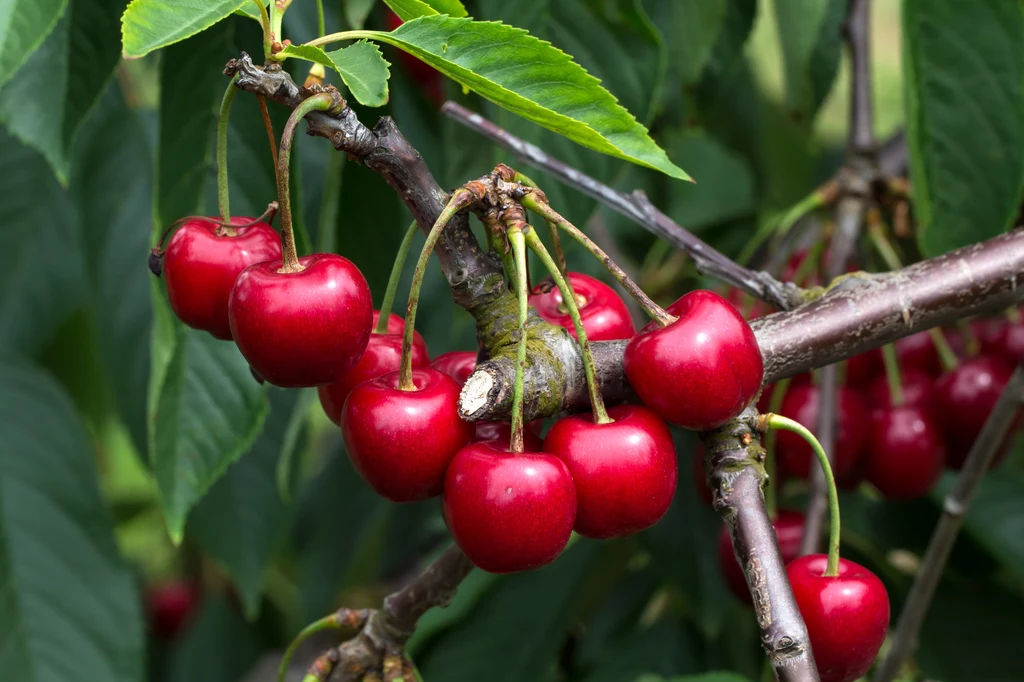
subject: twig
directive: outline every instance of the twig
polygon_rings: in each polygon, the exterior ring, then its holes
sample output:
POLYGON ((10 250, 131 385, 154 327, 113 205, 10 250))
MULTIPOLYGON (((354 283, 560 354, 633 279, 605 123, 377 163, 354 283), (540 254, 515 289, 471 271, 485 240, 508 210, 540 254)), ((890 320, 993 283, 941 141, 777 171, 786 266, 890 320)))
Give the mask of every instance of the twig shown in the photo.
POLYGON ((945 498, 942 515, 933 533, 916 578, 901 612, 893 637, 892 647, 874 677, 874 682, 891 682, 897 675, 903 663, 916 647, 918 634, 972 500, 997 453, 1000 449, 1018 409, 1024 399, 1024 366, 1018 366, 1014 372, 973 445, 952 489, 945 498))
POLYGON ((780 282, 767 273, 750 270, 741 266, 708 245, 676 223, 653 205, 642 191, 637 190, 628 195, 621 193, 546 153, 537 147, 519 138, 483 117, 452 101, 447 101, 441 109, 447 116, 492 140, 512 152, 519 160, 547 171, 563 182, 599 201, 688 253, 700 272, 717 278, 783 310, 790 309, 801 302, 800 291, 796 286, 780 282))
POLYGON ((874 154, 876 145, 874 131, 870 63, 870 0, 850 0, 847 19, 844 28, 844 35, 850 52, 852 71, 850 125, 848 151, 853 154, 874 154))

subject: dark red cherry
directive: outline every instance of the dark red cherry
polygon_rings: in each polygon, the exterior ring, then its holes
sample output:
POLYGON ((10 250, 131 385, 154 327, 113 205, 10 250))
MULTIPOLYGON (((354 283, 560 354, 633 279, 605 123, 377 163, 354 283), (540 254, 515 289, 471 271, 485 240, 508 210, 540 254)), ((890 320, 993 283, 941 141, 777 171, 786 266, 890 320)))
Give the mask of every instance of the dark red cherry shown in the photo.
MULTIPOLYGON (((636 333, 628 308, 615 291, 605 283, 582 273, 570 272, 568 278, 576 296, 581 318, 589 341, 599 341, 629 339, 636 333)), ((543 319, 553 324, 563 326, 575 339, 576 335, 574 326, 559 289, 550 280, 546 280, 533 289, 528 301, 543 319)))
MULTIPOLYGON (((723 523, 718 540, 718 559, 723 578, 734 595, 746 604, 753 604, 743 570, 736 558, 728 529, 723 523)), ((804 514, 794 511, 780 510, 772 522, 774 527, 781 555, 784 563, 789 563, 800 555, 804 523, 804 514)))
POLYGON ((199 591, 192 585, 183 581, 175 580, 155 585, 146 590, 145 600, 148 623, 152 634, 158 638, 170 641, 176 638, 184 629, 197 609, 200 599, 199 591))
POLYGON ((630 535, 650 527, 662 518, 670 506, 677 484, 678 470, 674 445, 667 425, 650 409, 636 405, 621 405, 607 410, 614 422, 596 425, 592 414, 571 415, 555 422, 544 441, 544 451, 556 455, 566 463, 576 487, 577 503, 575 530, 583 536, 600 539, 630 535))
POLYGON ((926 495, 940 477, 945 465, 945 448, 941 432, 930 413, 920 407, 905 406, 874 411, 872 418, 871 438, 866 458, 867 464, 867 479, 888 499, 914 499, 926 495))
POLYGON ((344 403, 341 418, 342 434, 350 460, 357 471, 377 493, 394 502, 411 502, 435 496, 442 492, 446 470, 453 457, 470 440, 471 426, 459 417, 457 406, 460 388, 450 377, 432 369, 414 369, 413 374, 414 391, 399 389, 399 372, 393 372, 355 386, 344 403))
POLYGON ((445 482, 443 499, 444 515, 455 542, 476 566, 491 573, 507 573, 538 568, 551 562, 562 552, 568 542, 574 525, 577 503, 576 492, 570 473, 564 462, 555 456, 539 452, 509 453, 506 444, 490 441, 468 445, 459 452, 450 465, 445 482))
POLYGON ((281 387, 317 386, 332 383, 355 366, 367 346, 371 329, 372 307, 370 290, 363 275, 351 261, 335 254, 314 254, 299 258, 302 271, 281 273, 281 260, 251 265, 237 279, 228 305, 232 335, 239 349, 254 370, 268 382, 281 387))
POLYGON ((1024 323, 1010 321, 997 318, 991 320, 987 320, 982 332, 978 334, 982 354, 1000 357, 1010 365, 1015 367, 1024 357, 1024 323))
POLYGON ((643 402, 665 420, 687 428, 702 430, 714 428, 735 416, 754 399, 760 389, 763 372, 762 356, 753 332, 737 311, 719 295, 709 291, 700 290, 686 294, 667 309, 677 320, 663 328, 652 322, 629 341, 624 354, 624 368, 630 383, 643 402))
MULTIPOLYGON (((1000 358, 984 355, 965 359, 957 367, 942 375, 935 383, 935 412, 945 436, 947 451, 947 464, 957 470, 962 466, 974 442, 1012 374, 1012 368, 1000 358)), ((998 463, 1006 453, 1005 447, 996 458, 998 463)))
POLYGON ((847 360, 845 378, 846 385, 855 388, 861 388, 871 384, 876 378, 884 373, 884 366, 881 352, 877 348, 852 357, 847 360))
MULTIPOLYGON (((357 364, 350 370, 330 384, 317 388, 320 402, 327 416, 336 424, 340 425, 343 404, 349 393, 356 385, 399 370, 400 366, 403 339, 401 335, 372 333, 370 337, 367 347, 357 364)), ((418 338, 413 337, 412 364, 414 368, 427 367, 429 360, 426 345, 418 338)))
POLYGON ((453 378, 460 386, 464 384, 475 368, 477 357, 476 351, 453 351, 440 355, 432 361, 431 367, 453 378))
POLYGON ((828 557, 816 554, 797 558, 787 566, 787 573, 799 608, 806 624, 814 656, 822 682, 852 682, 866 673, 875 659, 887 632, 890 612, 888 595, 884 586, 875 574, 854 562, 840 559, 838 577, 824 577, 828 557))
MULTIPOLYGON (((471 442, 495 441, 508 446, 511 440, 511 423, 502 421, 473 422, 473 434, 471 438, 471 442)), ((526 451, 539 452, 543 450, 543 440, 539 435, 543 425, 543 420, 537 420, 526 423, 523 433, 526 451)))
MULTIPOLYGON (((918 369, 910 368, 901 372, 901 383, 904 400, 904 406, 921 408, 927 411, 933 410, 933 398, 934 380, 932 376, 918 369)), ((875 378, 866 389, 865 398, 872 411, 893 409, 893 402, 887 378, 884 374, 875 378)))
MULTIPOLYGON (((837 427, 833 471, 837 479, 853 473, 863 454, 869 434, 869 413, 859 394, 850 388, 842 387, 838 390, 837 413, 837 427)), ((817 467, 817 462, 808 443, 797 434, 786 431, 779 431, 776 439, 778 462, 785 473, 798 478, 807 478, 812 464, 817 467)), ((820 390, 815 386, 798 386, 788 391, 782 405, 781 414, 802 424, 813 432, 817 431, 820 390)))
MULTIPOLYGON (((390 313, 388 318, 387 329, 387 333, 401 336, 404 332, 404 319, 394 313, 390 313)), ((414 343, 421 345, 426 350, 427 346, 419 331, 414 331, 414 343)), ((375 309, 373 313, 371 329, 375 330, 379 319, 380 311, 375 309)))
MULTIPOLYGON (((184 222, 173 234, 164 253, 163 268, 170 306, 178 318, 190 327, 208 332, 218 339, 228 340, 232 338, 229 322, 228 303, 231 291, 240 273, 252 264, 281 259, 280 238, 271 226, 263 222, 236 228, 233 236, 227 234, 212 219, 192 218, 184 222)), ((230 221, 234 224, 252 223, 253 218, 235 217, 230 221)))

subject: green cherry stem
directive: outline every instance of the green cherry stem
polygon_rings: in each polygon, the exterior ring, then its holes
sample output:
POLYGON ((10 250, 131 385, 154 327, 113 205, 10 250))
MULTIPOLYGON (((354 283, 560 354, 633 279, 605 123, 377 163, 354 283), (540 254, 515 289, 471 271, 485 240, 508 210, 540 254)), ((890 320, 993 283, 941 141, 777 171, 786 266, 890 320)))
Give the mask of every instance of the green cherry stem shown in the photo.
POLYGON ((650 317, 663 327, 673 322, 677 319, 668 313, 647 296, 639 286, 594 242, 575 226, 549 206, 546 202, 539 199, 533 192, 523 197, 521 202, 526 208, 563 229, 604 265, 612 275, 633 297, 650 317))
POLYGON ((231 235, 235 232, 231 226, 230 212, 227 151, 228 147, 228 124, 230 110, 238 90, 236 86, 238 75, 236 74, 229 83, 222 98, 218 116, 216 142, 217 192, 220 221, 230 227, 223 228, 226 234, 231 235))
POLYGON ((303 642, 313 635, 322 631, 343 629, 344 625, 340 617, 340 612, 335 612, 308 625, 299 632, 289 645, 282 656, 278 671, 277 682, 285 682, 290 662, 298 648, 303 642))
POLYGON ((524 235, 527 246, 536 253, 544 266, 549 272, 561 294, 565 305, 573 322, 583 359, 585 374, 596 424, 606 424, 614 421, 608 414, 601 393, 594 360, 591 349, 570 282, 565 278, 534 229, 530 229, 524 235))
POLYGON ((881 349, 887 382, 891 396, 891 400, 894 407, 902 407, 905 403, 905 397, 902 384, 902 377, 895 349, 892 344, 887 344, 881 349))
POLYGON ((828 496, 830 516, 830 528, 827 565, 825 574, 826 578, 838 576, 840 535, 840 513, 838 495, 834 477, 826 453, 816 438, 806 427, 795 421, 777 414, 770 413, 760 417, 768 428, 785 430, 793 432, 804 438, 811 447, 817 458, 824 474, 828 496))
MULTIPOLYGON (((453 193, 428 233, 415 267, 410 288, 404 325, 399 385, 400 389, 406 391, 416 390, 412 377, 412 356, 415 322, 421 288, 430 257, 440 236, 451 219, 460 211, 474 201, 476 197, 463 187, 453 193)), ((380 319, 386 319, 382 309, 380 319)))
POLYGON ((326 34, 325 25, 325 17, 323 4, 323 0, 316 0, 317 12, 318 31, 317 36, 326 34))
MULTIPOLYGON (((779 482, 776 478, 776 449, 777 431, 771 430, 765 436, 764 445, 766 454, 765 463, 765 469, 768 479, 768 485, 765 492, 766 508, 771 518, 775 517, 777 509, 777 502, 779 482)), ((769 401, 769 412, 777 414, 781 410, 781 406, 792 380, 790 377, 779 381, 774 386, 769 401)))
POLYGON ((298 104, 289 117, 282 132, 277 167, 277 183, 278 199, 280 207, 283 263, 280 272, 297 272, 303 269, 299 262, 296 250, 293 230, 290 197, 290 171, 289 166, 292 146, 295 130, 300 120, 311 111, 321 111, 329 109, 335 104, 331 94, 321 93, 310 97, 298 104))
POLYGON ((523 411, 525 366, 527 357, 527 334, 526 327, 528 315, 528 291, 525 274, 527 261, 524 234, 518 226, 508 228, 508 238, 511 244, 517 270, 518 326, 517 348, 511 421, 511 437, 510 450, 514 453, 522 453, 525 448, 523 429, 524 424, 523 411))
POLYGON ((379 311, 379 316, 377 325, 373 332, 377 334, 387 334, 388 321, 410 247, 418 230, 418 225, 414 219, 409 226, 399 247, 389 278, 386 290, 379 311))
POLYGON ((956 355, 945 336, 940 328, 934 327, 928 331, 931 340, 939 356, 941 366, 946 371, 954 369, 959 365, 959 361, 956 355))

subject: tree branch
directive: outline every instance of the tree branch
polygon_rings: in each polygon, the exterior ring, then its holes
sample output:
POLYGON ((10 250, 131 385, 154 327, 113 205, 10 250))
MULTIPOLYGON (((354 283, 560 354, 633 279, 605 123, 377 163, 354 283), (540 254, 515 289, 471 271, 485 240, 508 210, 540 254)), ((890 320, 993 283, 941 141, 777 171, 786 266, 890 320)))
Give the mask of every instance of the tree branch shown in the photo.
POLYGON ((870 0, 850 0, 848 14, 844 29, 844 35, 850 52, 852 72, 850 123, 850 130, 848 151, 853 154, 874 154, 875 146, 870 60, 870 0))
POLYGON ((874 682, 890 682, 897 676, 903 663, 916 647, 919 630, 929 607, 971 502, 991 464, 1002 445, 1017 412, 1024 400, 1024 365, 1020 365, 1014 372, 973 445, 952 489, 945 498, 942 515, 933 533, 916 578, 901 612, 893 638, 892 647, 874 677, 874 682))

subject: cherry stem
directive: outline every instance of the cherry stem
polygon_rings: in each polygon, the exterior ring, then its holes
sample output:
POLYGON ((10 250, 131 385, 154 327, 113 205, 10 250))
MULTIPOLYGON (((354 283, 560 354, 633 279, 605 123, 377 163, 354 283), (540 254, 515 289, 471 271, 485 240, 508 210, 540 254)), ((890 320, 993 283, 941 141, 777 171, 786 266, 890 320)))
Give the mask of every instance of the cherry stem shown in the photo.
MULTIPOLYGON (((775 446, 777 438, 777 432, 771 429, 766 435, 764 442, 766 456, 764 465, 768 480, 768 485, 765 491, 765 499, 766 509, 770 517, 774 518, 776 514, 779 482, 776 478, 776 463, 775 446)), ((779 381, 775 384, 769 400, 769 412, 777 414, 781 410, 781 406, 792 380, 790 377, 779 381)))
POLYGON ((335 104, 332 96, 327 93, 320 93, 307 98, 297 105, 289 117, 282 132, 277 165, 277 187, 281 218, 281 230, 283 263, 280 273, 297 272, 303 269, 298 259, 294 238, 290 197, 290 172, 289 165, 294 134, 300 120, 311 111, 322 111, 330 109, 335 104))
POLYGON ((902 384, 902 377, 895 349, 892 344, 887 344, 881 349, 888 386, 891 396, 891 401, 894 407, 902 407, 905 403, 905 397, 902 384))
POLYGON ((1016 324, 1020 324, 1022 321, 1022 315, 1019 309, 1015 307, 1009 308, 1004 311, 1004 315, 1011 323, 1016 324))
POLYGON ((389 278, 386 290, 379 311, 378 323, 372 333, 377 334, 386 334, 388 329, 388 322, 396 293, 400 282, 402 273, 412 241, 418 231, 418 225, 414 219, 409 226, 399 247, 389 278))
POLYGON ((602 396, 590 344, 580 315, 575 295, 570 282, 559 269, 537 234, 532 228, 524 235, 527 246, 534 251, 550 274, 561 294, 566 308, 573 322, 582 355, 586 379, 596 424, 607 424, 615 421, 608 415, 602 396))
MULTIPOLYGON (((555 262, 557 263, 558 271, 564 278, 568 278, 567 264, 562 245, 560 235, 557 224, 549 220, 545 220, 548 230, 555 262)), ((514 178, 515 181, 532 188, 539 189, 538 185, 529 177, 523 173, 516 171, 514 178)))
POLYGON ((224 228, 224 233, 234 237, 235 231, 231 225, 229 194, 228 169, 227 151, 228 147, 228 124, 230 110, 238 90, 236 86, 238 75, 237 73, 229 83, 222 98, 218 117, 216 141, 217 191, 219 215, 222 222, 229 226, 224 228))
POLYGON ((799 265, 794 272, 792 281, 798 285, 803 286, 807 277, 808 277, 818 264, 824 247, 824 241, 817 241, 808 251, 804 259, 799 265))
POLYGON ((522 453, 525 448, 523 429, 524 425, 523 411, 525 366, 527 358, 527 334, 526 327, 528 315, 528 291, 525 274, 527 260, 524 235, 521 227, 513 226, 508 229, 508 238, 511 244, 517 270, 518 326, 517 348, 511 419, 511 437, 510 450, 514 453, 522 453))
POLYGON ((965 319, 961 319, 956 322, 957 328, 963 339, 964 343, 964 351, 969 356, 976 356, 980 351, 980 343, 969 322, 965 319))
MULTIPOLYGON (((410 288, 404 325, 399 386, 400 390, 409 391, 417 390, 412 378, 412 352, 414 337, 415 321, 421 289, 429 259, 440 236, 449 222, 456 214, 475 200, 474 195, 463 187, 453 193, 428 233, 415 267, 410 288)), ((382 309, 380 319, 384 319, 384 314, 382 309)))
POLYGON ((959 365, 959 361, 956 355, 941 329, 937 327, 934 327, 928 331, 931 340, 939 356, 941 366, 946 371, 954 369, 959 365))
POLYGON ((323 4, 323 0, 316 0, 318 28, 318 36, 326 34, 325 25, 325 17, 323 4))
POLYGON ((522 204, 528 209, 560 227, 591 253, 596 258, 601 261, 612 275, 630 294, 639 304, 649 316, 663 326, 670 324, 677 319, 658 305, 595 243, 581 231, 534 194, 530 193, 523 197, 522 204))
POLYGON ((264 124, 268 137, 270 149, 274 167, 275 177, 275 181, 277 175, 278 153, 277 144, 272 123, 264 95, 256 95, 258 100, 264 124))
POLYGON ((278 671, 277 682, 282 682, 286 679, 289 666, 292 658, 301 644, 310 637, 317 633, 328 630, 338 630, 344 627, 339 612, 335 612, 308 625, 299 632, 286 649, 282 656, 278 671))
POLYGON ((266 8, 262 0, 253 0, 257 5, 259 9, 260 19, 260 23, 263 33, 263 45, 265 59, 271 55, 271 46, 272 42, 271 35, 271 21, 266 8))
POLYGON ((826 453, 813 433, 801 424, 795 421, 777 414, 770 413, 761 417, 765 425, 770 428, 790 431, 799 435, 807 441, 817 458, 825 478, 830 514, 830 528, 827 567, 824 575, 829 578, 838 576, 840 535, 840 513, 838 495, 834 477, 826 453))
POLYGON ((831 182, 816 189, 784 212, 773 228, 763 231, 759 231, 755 236, 744 248, 737 259, 737 263, 746 264, 769 236, 783 237, 803 217, 829 204, 834 200, 836 191, 833 187, 835 183, 831 182))

